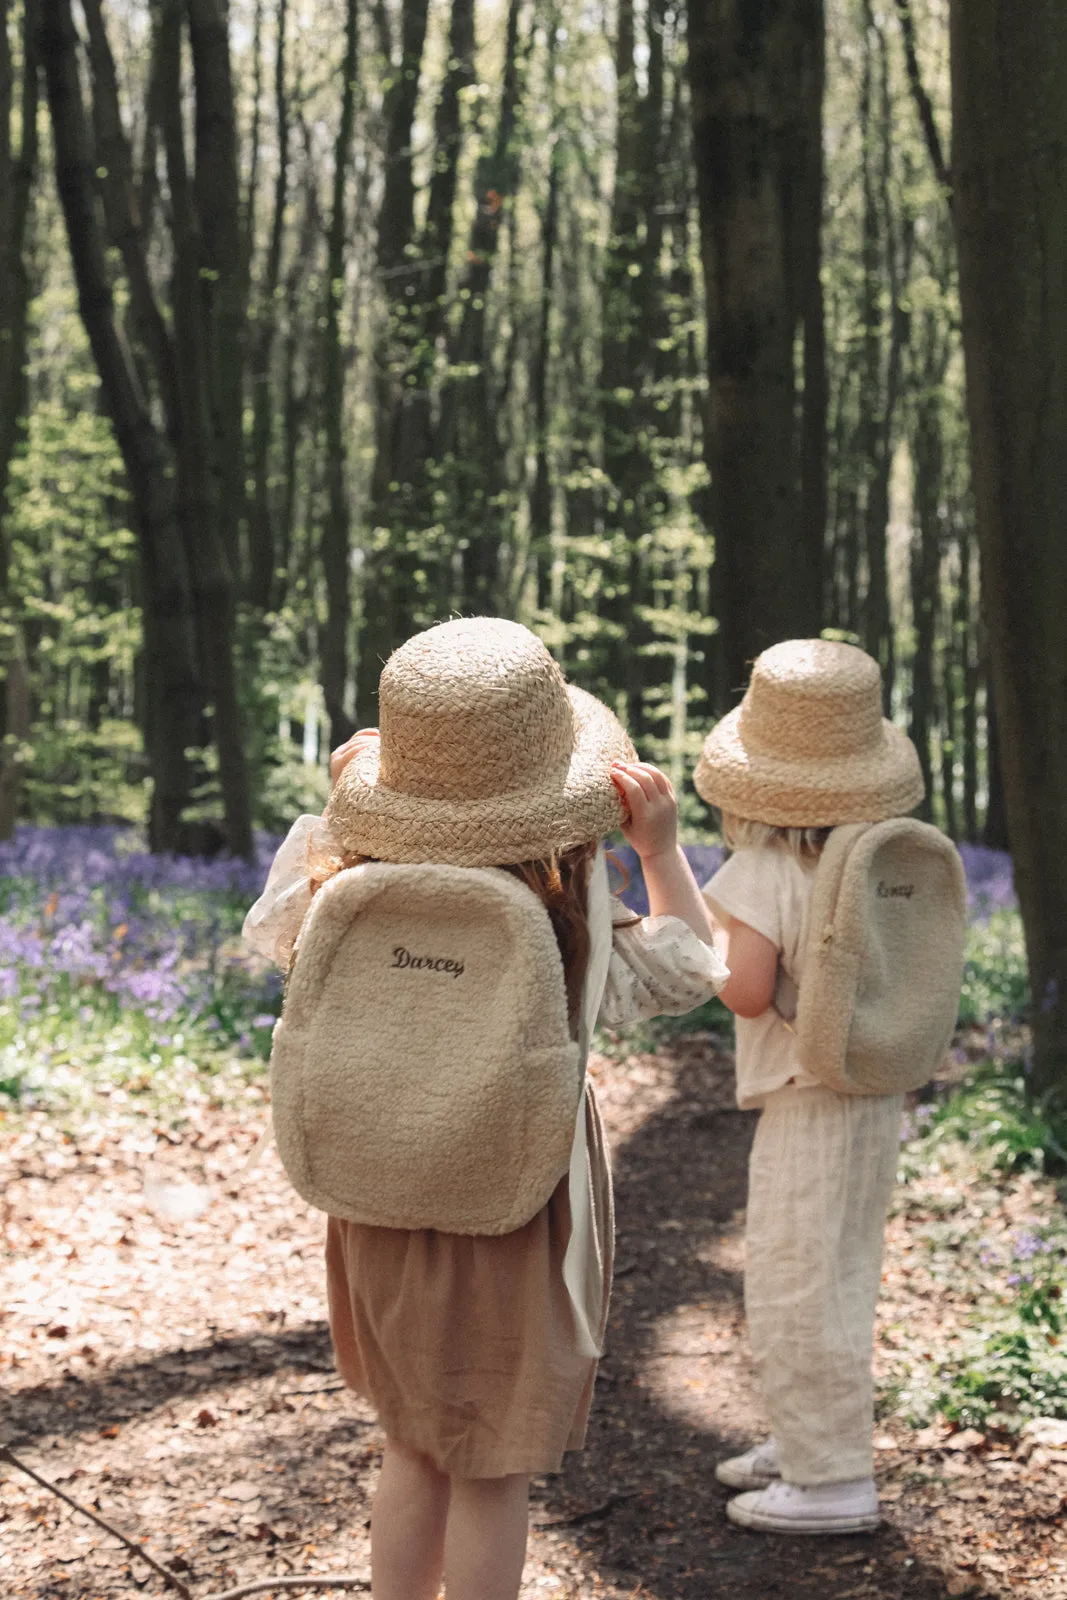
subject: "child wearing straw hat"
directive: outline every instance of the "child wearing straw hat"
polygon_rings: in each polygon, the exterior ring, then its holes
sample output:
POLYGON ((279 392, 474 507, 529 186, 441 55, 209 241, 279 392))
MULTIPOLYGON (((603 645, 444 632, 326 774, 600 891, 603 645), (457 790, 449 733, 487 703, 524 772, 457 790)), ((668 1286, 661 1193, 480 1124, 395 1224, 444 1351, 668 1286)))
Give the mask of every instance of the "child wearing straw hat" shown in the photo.
MULTIPOLYGON (((302 957, 347 874, 416 871, 503 868, 546 907, 562 963, 569 1023, 581 1067, 593 1024, 689 1010, 719 989, 727 971, 711 945, 711 919, 676 839, 676 805, 668 779, 637 759, 623 728, 606 706, 568 684, 537 637, 512 622, 478 618, 444 623, 412 638, 388 659, 379 683, 380 730, 363 730, 333 755, 334 788, 323 818, 300 818, 276 857, 264 894, 249 914, 245 935, 257 950, 285 965, 301 936, 285 1010, 289 1013, 302 957), (619 825, 643 861, 652 915, 638 920, 609 897, 601 841, 619 825)), ((569 1165, 535 1214, 509 1232, 454 1232, 427 1226, 376 1226, 329 1215, 326 1256, 330 1325, 340 1372, 347 1385, 375 1405, 387 1440, 370 1524, 374 1600, 434 1600, 441 1578, 455 1600, 505 1600, 518 1594, 526 1547, 528 1477, 560 1469, 564 1452, 582 1447, 607 1314, 613 1251, 612 1181, 593 1087, 581 1081, 569 1165)), ((437 992, 456 1015, 464 970, 458 934, 449 952, 441 939, 397 951, 394 964, 440 974, 437 992)), ((500 1000, 491 984, 481 991, 487 1010, 500 1000)), ((474 870, 468 881, 497 880, 500 874, 474 870)))
POLYGON ((903 1095, 838 1093, 803 1068, 790 1018, 804 977, 813 887, 820 856, 836 826, 904 817, 923 797, 918 755, 909 739, 883 716, 880 673, 876 662, 859 648, 818 639, 780 643, 758 656, 741 706, 721 720, 708 736, 694 778, 701 797, 719 810, 730 856, 704 888, 731 974, 720 996, 736 1017, 738 1104, 761 1111, 750 1161, 746 1240, 745 1303, 750 1341, 772 1436, 716 1469, 720 1482, 743 1491, 726 1507, 731 1521, 752 1529, 785 1533, 848 1533, 873 1529, 880 1519, 872 1469, 872 1341, 886 1213, 897 1164, 903 1095))

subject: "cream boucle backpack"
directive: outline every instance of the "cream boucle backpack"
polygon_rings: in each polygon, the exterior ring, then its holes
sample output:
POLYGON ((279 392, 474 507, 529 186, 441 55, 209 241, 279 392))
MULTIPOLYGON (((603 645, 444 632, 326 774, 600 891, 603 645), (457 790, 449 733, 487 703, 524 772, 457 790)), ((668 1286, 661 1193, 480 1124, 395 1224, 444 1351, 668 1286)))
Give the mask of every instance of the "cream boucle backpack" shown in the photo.
POLYGON ((271 1056, 273 1118, 279 1153, 294 1188, 312 1205, 340 1218, 378 1226, 498 1235, 522 1226, 544 1205, 569 1165, 582 1086, 582 1054, 569 1029, 563 967, 552 925, 539 897, 510 874, 497 869, 374 863, 342 871, 317 893, 302 929, 271 1056))
POLYGON ((890 1095, 915 1089, 930 1080, 940 1064, 956 1024, 962 979, 966 922, 966 887, 962 864, 954 845, 934 827, 910 818, 898 818, 878 823, 842 825, 830 833, 817 869, 812 893, 810 933, 795 1021, 799 1059, 807 1071, 838 1092, 890 1095))

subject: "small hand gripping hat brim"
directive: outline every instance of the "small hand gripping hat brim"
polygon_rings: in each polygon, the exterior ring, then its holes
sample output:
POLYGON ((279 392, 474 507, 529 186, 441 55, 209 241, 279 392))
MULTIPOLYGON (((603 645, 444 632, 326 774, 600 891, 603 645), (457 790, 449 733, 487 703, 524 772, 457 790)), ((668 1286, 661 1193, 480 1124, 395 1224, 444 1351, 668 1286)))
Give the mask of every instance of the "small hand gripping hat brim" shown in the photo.
POLYGON ((693 780, 703 800, 735 816, 780 827, 827 827, 907 815, 924 796, 924 784, 917 752, 909 737, 882 715, 881 678, 877 661, 855 646, 820 639, 784 641, 758 656, 742 704, 719 722, 708 735, 693 780))
POLYGON ((346 767, 327 806, 326 819, 345 850, 389 862, 492 866, 537 859, 605 837, 625 819, 623 807, 611 778, 611 763, 637 759, 628 735, 612 712, 594 697, 568 684, 543 643, 524 626, 500 619, 474 618, 443 623, 409 639, 385 662, 379 686, 380 741, 361 751, 346 767))

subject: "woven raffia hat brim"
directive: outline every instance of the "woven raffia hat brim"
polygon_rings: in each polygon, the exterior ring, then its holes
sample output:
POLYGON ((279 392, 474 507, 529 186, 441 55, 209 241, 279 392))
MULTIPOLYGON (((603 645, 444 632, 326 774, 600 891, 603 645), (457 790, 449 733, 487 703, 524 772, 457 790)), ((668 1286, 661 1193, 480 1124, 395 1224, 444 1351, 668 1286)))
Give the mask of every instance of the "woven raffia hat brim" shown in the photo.
POLYGON ((722 719, 708 735, 693 779, 704 801, 735 816, 779 827, 830 827, 907 815, 924 796, 924 784, 917 751, 907 735, 881 714, 880 676, 875 661, 857 648, 829 641, 791 641, 771 648, 756 660, 751 684, 741 705, 722 719))
POLYGON ((609 708, 582 690, 567 685, 542 644, 523 627, 491 619, 470 619, 429 630, 399 650, 385 667, 380 692, 382 738, 349 761, 328 805, 325 819, 346 851, 393 863, 436 863, 477 867, 532 861, 607 836, 624 821, 624 809, 611 777, 612 762, 637 759, 630 738, 609 708), (461 653, 447 661, 440 685, 433 672, 442 665, 442 649, 455 643, 461 653), (499 688, 525 676, 530 684, 514 695, 499 688), (494 729, 495 693, 501 697, 500 727, 494 729), (390 780, 394 769, 404 773, 404 781, 390 780), (526 701, 535 710, 524 722, 526 701), (396 709, 405 692, 409 702, 396 709))

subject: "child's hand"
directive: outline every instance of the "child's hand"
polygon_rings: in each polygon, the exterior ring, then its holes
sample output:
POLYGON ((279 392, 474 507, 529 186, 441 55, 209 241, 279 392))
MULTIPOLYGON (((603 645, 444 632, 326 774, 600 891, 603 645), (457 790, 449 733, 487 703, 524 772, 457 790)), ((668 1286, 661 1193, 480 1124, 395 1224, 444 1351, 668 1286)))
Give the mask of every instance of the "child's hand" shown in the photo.
POLYGON ((332 753, 330 759, 330 769, 331 787, 335 786, 348 763, 373 741, 379 738, 378 729, 360 729, 332 753))
POLYGON ((677 803, 671 783, 664 773, 651 764, 640 762, 623 764, 617 762, 612 765, 612 779, 629 812, 629 820, 622 825, 623 836, 643 860, 674 853, 677 847, 677 803))

